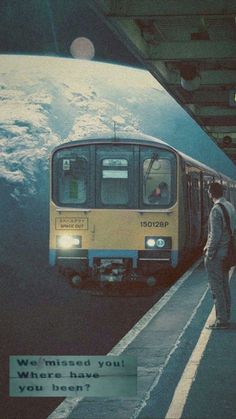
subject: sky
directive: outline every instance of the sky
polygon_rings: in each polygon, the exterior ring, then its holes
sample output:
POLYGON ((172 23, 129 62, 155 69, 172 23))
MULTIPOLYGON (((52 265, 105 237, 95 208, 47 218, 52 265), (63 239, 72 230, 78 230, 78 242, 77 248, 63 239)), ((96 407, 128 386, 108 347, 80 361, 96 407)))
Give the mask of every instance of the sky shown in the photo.
POLYGON ((142 67, 137 60, 117 38, 113 33, 95 13, 91 8, 88 0, 23 0, 19 1, 9 0, 1 0, 0 31, 0 53, 25 53, 45 55, 57 55, 65 57, 71 56, 70 51, 70 46, 74 39, 81 37, 86 37, 90 39, 94 45, 95 51, 95 59, 99 61, 106 61, 142 67))

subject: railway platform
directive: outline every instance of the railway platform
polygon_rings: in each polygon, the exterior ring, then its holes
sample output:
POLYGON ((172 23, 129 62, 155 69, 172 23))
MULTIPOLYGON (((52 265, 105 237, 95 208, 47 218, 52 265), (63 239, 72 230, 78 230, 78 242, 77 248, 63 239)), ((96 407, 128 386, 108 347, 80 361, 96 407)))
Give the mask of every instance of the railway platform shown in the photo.
POLYGON ((236 418, 236 283, 236 271, 231 271, 232 313, 231 325, 229 329, 221 330, 210 330, 205 327, 215 320, 215 314, 202 260, 198 260, 177 282, 145 315, 121 341, 111 350, 110 355, 129 354, 137 357, 138 371, 138 392, 136 397, 128 398, 103 398, 65 399, 57 409, 49 415, 48 419, 111 419, 142 419, 232 419, 236 418))

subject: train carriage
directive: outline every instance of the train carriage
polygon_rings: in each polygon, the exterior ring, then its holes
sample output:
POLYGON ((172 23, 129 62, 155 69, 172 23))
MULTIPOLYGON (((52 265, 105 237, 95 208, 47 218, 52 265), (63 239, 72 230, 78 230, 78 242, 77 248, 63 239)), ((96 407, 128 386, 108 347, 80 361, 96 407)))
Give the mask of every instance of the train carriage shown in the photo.
POLYGON ((144 280, 150 283, 158 279, 160 275, 179 266, 197 252, 206 239, 207 221, 210 205, 207 193, 207 187, 210 181, 215 180, 225 183, 226 191, 230 189, 232 197, 235 197, 235 183, 206 166, 187 156, 160 140, 146 135, 126 134, 115 136, 105 135, 87 138, 60 145, 53 151, 51 161, 50 239, 50 265, 56 265, 69 274, 73 283, 86 285, 89 280, 97 284, 127 282, 144 280))

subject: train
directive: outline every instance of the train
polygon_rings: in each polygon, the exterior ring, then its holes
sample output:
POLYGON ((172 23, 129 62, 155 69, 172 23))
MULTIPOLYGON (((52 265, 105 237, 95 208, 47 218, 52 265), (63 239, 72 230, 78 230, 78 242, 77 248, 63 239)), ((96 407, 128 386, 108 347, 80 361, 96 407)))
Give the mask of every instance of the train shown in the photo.
POLYGON ((51 180, 50 203, 50 230, 49 259, 50 265, 58 268, 69 280, 72 285, 81 287, 91 283, 101 287, 105 284, 133 284, 144 282, 149 285, 157 285, 159 277, 175 270, 198 253, 205 243, 207 235, 207 222, 211 204, 207 193, 209 182, 218 181, 223 185, 226 198, 236 205, 236 181, 195 160, 159 139, 147 135, 127 133, 117 135, 105 134, 87 137, 61 144, 52 151, 50 165, 51 180))

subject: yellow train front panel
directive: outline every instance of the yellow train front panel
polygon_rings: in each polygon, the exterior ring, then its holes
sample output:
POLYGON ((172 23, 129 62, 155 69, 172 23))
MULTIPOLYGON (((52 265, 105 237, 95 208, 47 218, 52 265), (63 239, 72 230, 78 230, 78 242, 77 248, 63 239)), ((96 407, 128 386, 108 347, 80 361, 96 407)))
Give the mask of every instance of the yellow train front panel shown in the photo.
POLYGON ((80 260, 87 261, 89 266, 92 267, 95 258, 124 258, 131 259, 134 269, 142 261, 155 261, 161 263, 166 262, 175 267, 177 263, 178 245, 178 206, 176 205, 167 211, 156 211, 150 212, 138 210, 108 209, 73 210, 58 208, 51 202, 50 239, 50 254, 51 264, 55 264, 59 261, 73 261, 80 260))

